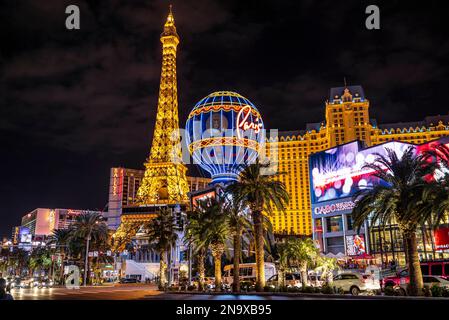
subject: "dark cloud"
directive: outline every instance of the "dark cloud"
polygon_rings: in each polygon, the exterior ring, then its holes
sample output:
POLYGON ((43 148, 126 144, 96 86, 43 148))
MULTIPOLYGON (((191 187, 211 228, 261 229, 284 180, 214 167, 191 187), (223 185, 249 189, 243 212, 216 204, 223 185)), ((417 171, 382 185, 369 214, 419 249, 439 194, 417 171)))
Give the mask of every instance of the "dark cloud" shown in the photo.
MULTIPOLYGON (((0 140, 3 150, 1 160, 4 183, 0 185, 2 197, 0 208, 2 223, 0 232, 7 233, 27 210, 44 206, 55 207, 102 208, 106 202, 109 168, 116 165, 140 167, 148 154, 156 111, 160 68, 160 46, 159 37, 170 1, 133 0, 23 1, 7 0, 2 3, 0 13, 2 46, 0 50, 0 140), (69 31, 64 28, 65 6, 76 3, 81 9, 81 31, 69 31)), ((400 121, 419 120, 427 115, 447 113, 447 92, 449 42, 444 28, 447 10, 438 1, 427 1, 425 5, 392 1, 377 3, 381 10, 381 31, 368 31, 364 26, 366 1, 328 1, 208 0, 172 1, 177 26, 181 39, 178 58, 178 78, 181 124, 197 100, 215 90, 235 90, 246 96, 258 106, 268 127, 283 130, 304 129, 307 122, 324 121, 324 104, 330 87, 343 85, 343 76, 352 84, 362 84, 371 103, 371 115, 381 123, 400 121)))

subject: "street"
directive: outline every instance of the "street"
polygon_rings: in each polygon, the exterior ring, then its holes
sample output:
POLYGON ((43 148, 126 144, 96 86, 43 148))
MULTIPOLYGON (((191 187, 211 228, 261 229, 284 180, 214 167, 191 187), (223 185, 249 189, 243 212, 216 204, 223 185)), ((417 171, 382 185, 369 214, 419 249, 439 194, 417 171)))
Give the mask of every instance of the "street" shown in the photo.
MULTIPOLYGON (((15 300, 147 300, 145 299, 154 300, 299 300, 311 300, 320 299, 320 296, 312 297, 293 297, 281 296, 259 295, 239 295, 237 296, 229 294, 216 295, 200 294, 174 294, 164 293, 157 290, 157 286, 153 285, 131 285, 124 285, 89 287, 77 289, 58 288, 40 289, 14 289, 10 291, 15 300)), ((336 296, 332 299, 338 300, 350 298, 354 300, 354 297, 344 296, 336 296)), ((325 297, 321 297, 323 300, 325 297)))
MULTIPOLYGON (((301 296, 295 295, 273 295, 263 294, 257 295, 253 294, 247 295, 217 294, 219 295, 212 294, 166 293, 158 291, 156 285, 126 284, 85 287, 80 287, 80 289, 55 288, 45 289, 14 289, 10 291, 15 300, 222 300, 220 301, 233 300, 239 301, 248 300, 319 300, 323 299, 328 300, 349 300, 408 299, 414 299, 410 297, 373 297, 363 296, 354 297, 350 295, 336 295, 332 296, 326 295, 301 296)), ((422 297, 415 299, 424 299, 422 297)))

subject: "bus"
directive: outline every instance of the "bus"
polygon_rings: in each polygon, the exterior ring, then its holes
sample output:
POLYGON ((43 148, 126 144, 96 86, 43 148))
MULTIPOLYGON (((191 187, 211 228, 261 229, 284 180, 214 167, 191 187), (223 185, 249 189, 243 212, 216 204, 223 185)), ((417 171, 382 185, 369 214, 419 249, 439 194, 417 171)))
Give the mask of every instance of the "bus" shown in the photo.
MULTIPOLYGON (((240 281, 250 281, 255 282, 256 278, 256 263, 241 263, 239 266, 239 275, 240 281)), ((230 285, 233 283, 234 265, 226 265, 224 268, 223 283, 230 285)), ((274 263, 266 262, 264 263, 265 275, 265 279, 266 281, 274 275, 276 274, 276 268, 274 263)))

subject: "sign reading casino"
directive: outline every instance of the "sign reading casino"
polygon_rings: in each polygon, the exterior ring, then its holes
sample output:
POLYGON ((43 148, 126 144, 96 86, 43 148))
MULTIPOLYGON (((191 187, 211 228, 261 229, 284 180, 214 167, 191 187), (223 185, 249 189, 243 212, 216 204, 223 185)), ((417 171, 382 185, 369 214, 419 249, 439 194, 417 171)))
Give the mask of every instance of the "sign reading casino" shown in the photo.
POLYGON ((348 199, 343 199, 335 201, 330 201, 325 203, 312 205, 312 212, 314 217, 319 217, 325 215, 342 214, 347 213, 351 213, 351 212, 355 205, 354 200, 353 202, 350 198, 348 199))

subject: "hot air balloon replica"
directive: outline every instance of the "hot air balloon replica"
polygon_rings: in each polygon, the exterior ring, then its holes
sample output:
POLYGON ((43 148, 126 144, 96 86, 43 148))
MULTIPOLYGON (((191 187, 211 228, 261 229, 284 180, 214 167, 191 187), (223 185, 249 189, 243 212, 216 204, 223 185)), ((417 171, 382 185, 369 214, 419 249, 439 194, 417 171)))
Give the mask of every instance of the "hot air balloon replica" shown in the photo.
POLYGON ((244 166, 255 162, 264 147, 265 136, 263 122, 260 114, 256 107, 246 98, 237 93, 228 91, 219 91, 210 94, 199 101, 190 113, 186 123, 186 138, 189 151, 195 163, 211 174, 212 184, 222 183, 226 184, 237 180, 240 172, 244 166))

